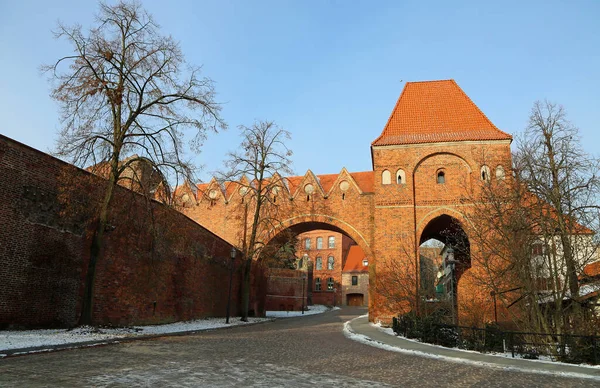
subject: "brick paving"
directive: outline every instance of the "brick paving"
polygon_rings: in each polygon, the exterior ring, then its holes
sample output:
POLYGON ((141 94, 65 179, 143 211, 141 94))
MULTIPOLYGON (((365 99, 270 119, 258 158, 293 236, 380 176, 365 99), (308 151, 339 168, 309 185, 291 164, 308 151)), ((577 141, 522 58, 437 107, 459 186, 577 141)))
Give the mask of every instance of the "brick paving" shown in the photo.
POLYGON ((311 386, 352 387, 420 386, 489 387, 589 387, 598 386, 598 381, 527 373, 460 364, 386 351, 347 339, 342 332, 344 322, 366 311, 347 308, 325 314, 280 320, 253 326, 211 331, 187 336, 173 336, 100 347, 73 350, 11 358, 0 360, 0 387, 77 387, 81 386, 114 387, 164 386, 201 387, 307 387, 311 386))

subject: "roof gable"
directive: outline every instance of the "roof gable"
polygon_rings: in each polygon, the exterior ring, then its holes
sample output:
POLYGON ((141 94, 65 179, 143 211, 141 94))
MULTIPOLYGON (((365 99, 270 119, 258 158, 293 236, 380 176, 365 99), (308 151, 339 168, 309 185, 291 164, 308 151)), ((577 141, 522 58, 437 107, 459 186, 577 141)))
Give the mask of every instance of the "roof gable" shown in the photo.
POLYGON ((441 80, 439 81, 407 82, 381 135, 373 142, 372 146, 394 145, 477 140, 511 140, 512 136, 498 129, 472 101, 457 84, 454 80, 441 80))
POLYGON ((342 272, 368 272, 368 266, 363 266, 363 261, 366 257, 363 250, 357 245, 352 245, 349 250, 347 256, 345 264, 342 272))

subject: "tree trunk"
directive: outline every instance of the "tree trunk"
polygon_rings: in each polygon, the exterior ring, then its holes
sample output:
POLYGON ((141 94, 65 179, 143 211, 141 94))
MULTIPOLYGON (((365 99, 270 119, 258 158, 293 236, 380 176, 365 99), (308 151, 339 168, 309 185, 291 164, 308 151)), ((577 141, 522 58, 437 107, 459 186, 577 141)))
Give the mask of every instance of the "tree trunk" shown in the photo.
POLYGON ((106 191, 100 214, 90 248, 90 256, 86 276, 84 294, 82 302, 82 309, 79 322, 80 325, 92 325, 93 304, 95 281, 95 275, 97 262, 101 254, 101 250, 104 242, 104 232, 107 225, 108 213, 108 209, 113 196, 115 181, 113 174, 111 174, 106 191))
POLYGON ((245 259, 242 283, 242 287, 241 320, 247 322, 248 320, 249 305, 250 297, 251 279, 252 257, 245 259))

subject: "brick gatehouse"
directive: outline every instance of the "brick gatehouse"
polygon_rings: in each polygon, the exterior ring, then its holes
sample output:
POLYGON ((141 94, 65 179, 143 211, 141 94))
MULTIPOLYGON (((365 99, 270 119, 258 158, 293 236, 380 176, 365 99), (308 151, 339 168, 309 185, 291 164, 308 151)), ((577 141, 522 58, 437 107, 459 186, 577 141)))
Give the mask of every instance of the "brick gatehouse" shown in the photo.
MULTIPOLYGON (((303 176, 285 178, 286 186, 278 193, 281 223, 268 232, 273 238, 286 228, 298 233, 319 229, 337 231, 349 237, 363 250, 369 262, 369 319, 386 321, 406 307, 406 303, 391 301, 378 290, 391 271, 413 271, 419 260, 421 244, 433 238, 448 244, 456 244, 443 231, 455 225, 464 225, 471 205, 463 198, 473 198, 481 184, 490 179, 503 179, 511 170, 510 135, 498 129, 471 100, 453 80, 421 82, 407 82, 382 132, 371 144, 372 171, 350 172, 343 168, 338 174, 316 175, 309 171, 303 176)), ((223 186, 213 180, 199 186, 197 193, 181 191, 185 214, 232 244, 239 244, 241 235, 240 216, 242 195, 233 183, 223 186)), ((458 283, 458 303, 460 312, 475 308, 483 315, 489 317, 490 296, 478 291, 469 273, 478 269, 471 265, 469 257, 457 257, 463 264, 458 283)), ((468 233, 463 231, 464 242, 472 253, 478 248, 468 242, 468 233)))

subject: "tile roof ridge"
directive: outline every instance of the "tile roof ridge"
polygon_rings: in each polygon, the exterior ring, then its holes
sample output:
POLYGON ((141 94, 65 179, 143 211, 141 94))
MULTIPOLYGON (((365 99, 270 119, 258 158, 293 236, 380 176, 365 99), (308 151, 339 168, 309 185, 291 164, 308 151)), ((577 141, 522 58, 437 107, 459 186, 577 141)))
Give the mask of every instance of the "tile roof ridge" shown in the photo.
POLYGON ((487 122, 497 131, 507 136, 511 139, 512 139, 512 135, 509 134, 499 129, 487 116, 478 106, 478 105, 473 102, 473 101, 466 93, 456 82, 454 79, 452 79, 448 81, 451 81, 455 85, 460 92, 475 109, 480 112, 480 113, 487 122))
POLYGON ((407 85, 410 83, 407 81, 404 86, 400 95, 395 104, 381 133, 371 144, 371 146, 374 146, 384 135, 394 115, 407 88, 407 85))

